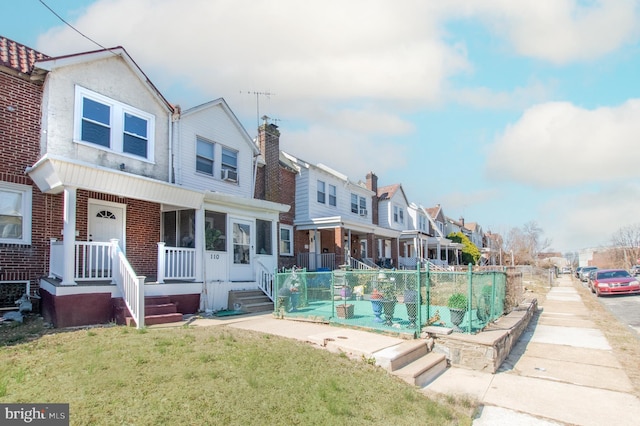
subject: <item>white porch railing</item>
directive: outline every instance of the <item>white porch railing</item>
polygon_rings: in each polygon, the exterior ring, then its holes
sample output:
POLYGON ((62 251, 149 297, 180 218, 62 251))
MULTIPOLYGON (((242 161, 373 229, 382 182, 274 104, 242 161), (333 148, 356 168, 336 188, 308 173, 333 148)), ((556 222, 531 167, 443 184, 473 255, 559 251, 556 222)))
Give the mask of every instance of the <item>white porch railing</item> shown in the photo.
POLYGON ((375 268, 370 266, 365 263, 360 261, 360 260, 350 257, 349 260, 349 264, 353 270, 369 270, 378 269, 380 268, 375 268))
POLYGON ((319 268, 328 268, 329 270, 333 270, 337 268, 336 263, 335 257, 335 253, 310 253, 299 253, 297 257, 297 267, 304 268, 308 271, 315 271, 319 268))
POLYGON ((260 262, 256 260, 256 277, 259 288, 269 297, 271 301, 274 301, 274 273, 272 272, 265 266, 260 262))
POLYGON ((112 240, 112 251, 113 257, 112 261, 113 267, 113 278, 123 297, 123 299, 132 317, 136 324, 136 328, 140 329, 144 327, 145 305, 144 286, 145 276, 137 276, 118 244, 118 240, 112 240))
POLYGON ((421 259, 414 257, 399 257, 398 260, 399 268, 402 269, 408 269, 415 270, 417 267, 418 263, 421 259))
MULTIPOLYGON (((112 244, 109 242, 98 242, 76 241, 74 253, 74 274, 73 281, 112 281, 112 244)), ((64 258, 63 242, 52 239, 50 243, 50 255, 49 276, 53 278, 63 278, 64 258)))
POLYGON ((166 279, 191 280, 195 280, 196 276, 195 265, 196 249, 192 248, 174 247, 166 247, 165 242, 158 242, 158 252, 157 283, 164 283, 166 279))
POLYGON ((449 272, 454 270, 454 267, 450 266, 447 265, 446 262, 440 261, 438 261, 434 259, 421 259, 421 261, 425 268, 428 264, 431 271, 436 271, 449 272))

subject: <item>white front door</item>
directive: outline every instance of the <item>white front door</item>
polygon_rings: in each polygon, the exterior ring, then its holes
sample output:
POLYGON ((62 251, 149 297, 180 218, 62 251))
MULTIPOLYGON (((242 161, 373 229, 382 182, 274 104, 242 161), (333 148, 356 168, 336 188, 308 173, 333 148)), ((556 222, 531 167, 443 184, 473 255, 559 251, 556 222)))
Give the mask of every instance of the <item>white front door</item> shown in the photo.
POLYGON ((89 200, 88 209, 88 241, 101 242, 107 242, 113 239, 118 239, 120 247, 125 251, 125 223, 126 205, 95 200, 89 200))
MULTIPOLYGON (((89 200, 88 207, 88 241, 93 242, 107 242, 113 239, 118 239, 120 247, 124 252, 125 248, 125 241, 126 205, 95 200, 89 200)), ((92 276, 109 276, 111 268, 109 253, 105 246, 95 245, 97 246, 90 245, 87 249, 85 256, 85 267, 93 271, 92 276)))
POLYGON ((231 252, 230 279, 233 281, 254 281, 253 264, 253 257, 255 254, 255 247, 253 241, 254 237, 253 232, 253 225, 251 221, 231 218, 231 252))

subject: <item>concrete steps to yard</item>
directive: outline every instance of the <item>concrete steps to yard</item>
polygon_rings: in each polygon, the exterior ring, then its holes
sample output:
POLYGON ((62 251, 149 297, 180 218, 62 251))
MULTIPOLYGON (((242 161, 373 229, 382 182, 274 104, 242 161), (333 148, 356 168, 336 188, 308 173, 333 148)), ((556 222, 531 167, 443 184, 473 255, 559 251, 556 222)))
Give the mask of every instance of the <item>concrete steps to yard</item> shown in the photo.
POLYGON ((430 352, 429 347, 429 343, 427 340, 419 339, 417 340, 410 340, 381 350, 373 354, 376 364, 412 385, 423 387, 445 371, 447 367, 447 362, 445 354, 430 352))
POLYGON ((244 313, 271 312, 274 310, 274 304, 262 290, 257 289, 255 290, 235 290, 229 291, 228 302, 228 310, 238 310, 244 313))

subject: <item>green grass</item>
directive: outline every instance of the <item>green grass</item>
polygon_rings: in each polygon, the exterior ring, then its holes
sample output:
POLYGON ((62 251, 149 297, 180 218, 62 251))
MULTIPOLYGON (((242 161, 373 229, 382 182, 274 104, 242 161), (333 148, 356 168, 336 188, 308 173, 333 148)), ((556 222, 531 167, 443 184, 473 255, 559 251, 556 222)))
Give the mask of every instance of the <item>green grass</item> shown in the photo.
POLYGON ((37 338, 33 332, 15 333, 9 337, 0 332, 0 403, 70 403, 71 425, 237 424, 324 425, 350 424, 439 425, 471 424, 469 407, 462 407, 458 400, 450 403, 433 401, 405 383, 368 362, 359 361, 312 347, 308 344, 265 334, 222 327, 171 328, 137 330, 116 326, 44 334, 37 338), (15 335, 27 336, 18 342, 15 335))

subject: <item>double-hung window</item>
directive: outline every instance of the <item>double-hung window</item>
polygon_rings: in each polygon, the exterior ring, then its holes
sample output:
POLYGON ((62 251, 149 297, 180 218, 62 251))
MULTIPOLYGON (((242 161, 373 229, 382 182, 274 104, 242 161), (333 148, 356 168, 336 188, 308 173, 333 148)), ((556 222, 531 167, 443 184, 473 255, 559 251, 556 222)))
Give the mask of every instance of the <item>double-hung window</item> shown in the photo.
POLYGON ((221 155, 221 169, 222 179, 233 182, 238 182, 238 152, 222 146, 221 155))
POLYGON ((293 227, 286 225, 280 224, 280 255, 287 256, 293 256, 293 227))
POLYGON ((337 206, 337 189, 335 185, 328 184, 329 205, 333 206, 337 206))
POLYGON ((351 197, 351 212, 357 214, 358 214, 358 208, 359 206, 358 201, 359 203, 357 194, 353 194, 352 192, 351 197))
POLYGON ((320 203, 325 204, 325 199, 326 195, 325 188, 325 182, 323 181, 318 180, 317 183, 317 202, 320 203))
POLYGON ((366 216, 367 214, 367 209, 366 198, 364 197, 359 197, 359 214, 362 216, 366 216))
POLYGON ((74 140, 79 143, 84 143, 92 146, 152 162, 154 158, 154 139, 155 117, 151 114, 82 87, 76 85, 75 99, 74 140))
POLYGON ((214 144, 211 142, 197 136, 196 141, 196 169, 198 172, 207 174, 213 176, 214 160, 214 144))
POLYGON ((12 244, 31 244, 31 236, 32 188, 29 186, 16 184, 5 182, 0 182, 0 242, 12 244))

